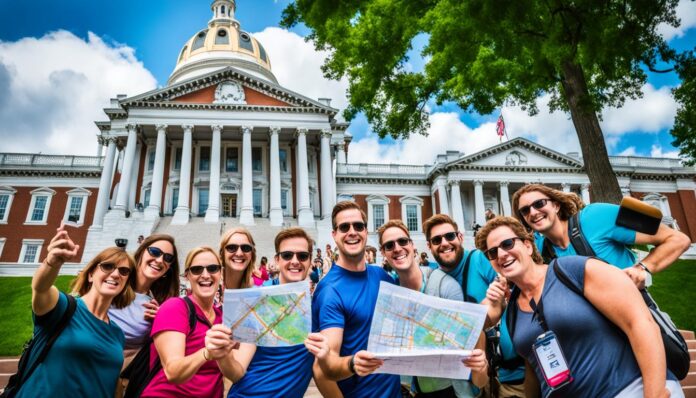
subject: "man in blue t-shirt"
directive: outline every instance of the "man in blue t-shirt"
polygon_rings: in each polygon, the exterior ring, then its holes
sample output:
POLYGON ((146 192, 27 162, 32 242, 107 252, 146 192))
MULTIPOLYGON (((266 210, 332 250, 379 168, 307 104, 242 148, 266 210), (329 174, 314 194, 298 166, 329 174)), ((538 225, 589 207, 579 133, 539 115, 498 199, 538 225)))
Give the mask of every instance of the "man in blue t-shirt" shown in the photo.
MULTIPOLYGON (((454 220, 445 214, 435 214, 423 223, 423 230, 426 236, 427 245, 441 269, 451 276, 455 278, 462 287, 465 301, 486 304, 486 293, 489 286, 495 280, 497 275, 491 266, 489 261, 481 251, 477 250, 468 251, 463 248, 463 236, 454 220), (469 266, 464 286, 464 270, 467 260, 469 258, 469 266)), ((523 383, 524 379, 524 363, 514 349, 504 321, 500 324, 500 347, 502 355, 502 363, 499 368, 497 380, 490 380, 490 383, 498 383, 499 397, 524 397, 523 383)), ((493 323, 487 321, 487 326, 493 326, 493 323)))
MULTIPOLYGON (((305 342, 308 349, 316 357, 315 374, 321 374, 330 380, 337 381, 342 394, 347 397, 364 398, 376 397, 393 398, 401 397, 399 376, 383 374, 370 374, 382 365, 383 361, 366 351, 373 314, 381 281, 394 282, 380 267, 365 264, 365 248, 367 237, 367 218, 364 212, 354 201, 342 201, 335 205, 332 214, 332 235, 337 246, 339 258, 331 269, 319 283, 314 293, 312 305, 312 328, 314 333, 310 334, 305 342)), ((324 392, 320 385, 320 391, 326 396, 333 396, 324 392)))
MULTIPOLYGON (((232 363, 235 375, 232 379, 233 383, 227 398, 257 397, 273 398, 277 397, 300 398, 304 396, 312 376, 313 357, 303 344, 284 347, 267 347, 241 342, 239 350, 233 350, 229 355, 233 357, 232 363)), ((285 229, 278 233, 275 239, 275 263, 278 270, 278 279, 280 284, 299 282, 305 280, 309 271, 312 252, 312 240, 302 228, 294 227, 285 229)), ((323 380, 316 383, 326 391, 337 390, 335 383, 323 380)))
POLYGON ((580 227, 585 238, 599 259, 623 269, 638 287, 642 288, 651 273, 661 271, 671 264, 688 249, 691 242, 688 236, 661 223, 656 234, 650 235, 638 232, 616 225, 619 206, 605 203, 598 203, 585 206, 581 199, 574 193, 567 193, 539 184, 530 184, 523 187, 514 194, 512 204, 516 218, 524 225, 535 231, 537 246, 542 254, 545 239, 550 242, 555 255, 560 257, 577 254, 570 240, 568 232, 568 220, 577 213, 580 227), (637 261, 629 246, 633 244, 648 244, 656 246, 642 261, 637 261))

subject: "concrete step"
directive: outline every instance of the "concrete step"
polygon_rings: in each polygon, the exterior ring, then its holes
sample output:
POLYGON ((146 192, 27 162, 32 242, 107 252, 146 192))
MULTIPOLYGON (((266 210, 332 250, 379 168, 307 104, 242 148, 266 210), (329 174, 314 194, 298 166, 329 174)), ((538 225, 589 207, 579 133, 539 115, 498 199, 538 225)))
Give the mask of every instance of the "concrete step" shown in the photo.
MULTIPOLYGON (((17 370, 18 358, 0 358, 0 374, 4 374, 8 373, 12 374, 16 372, 17 370)), ((4 384, 0 384, 1 387, 4 384)))
POLYGON ((690 362, 690 366, 689 371, 692 372, 696 372, 696 360, 691 360, 690 362))
POLYGON ((689 349, 696 349, 696 340, 686 340, 687 345, 689 349))
POLYGON ((691 361, 692 361, 696 360, 696 349, 689 349, 689 352, 691 361))
POLYGON ((680 334, 681 333, 685 340, 696 340, 696 337, 694 332, 693 331, 683 330, 679 330, 680 334))
POLYGON ((689 386, 683 387, 685 386, 682 387, 684 394, 685 398, 696 398, 696 386, 689 386))
POLYGON ((696 386, 696 372, 694 372, 690 371, 687 376, 686 378, 681 381, 681 384, 685 386, 696 386))

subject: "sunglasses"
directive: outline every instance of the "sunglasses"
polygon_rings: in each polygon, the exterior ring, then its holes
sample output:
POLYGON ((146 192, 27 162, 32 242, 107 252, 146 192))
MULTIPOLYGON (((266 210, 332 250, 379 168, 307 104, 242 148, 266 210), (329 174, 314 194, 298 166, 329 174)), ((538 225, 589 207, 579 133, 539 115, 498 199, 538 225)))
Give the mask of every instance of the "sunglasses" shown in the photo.
POLYGON ((229 244, 225 246, 225 249, 228 253, 233 254, 237 252, 240 248, 243 253, 248 253, 252 252, 253 248, 253 246, 249 244, 229 244))
POLYGON ((450 242, 454 241, 457 237, 457 232, 449 232, 444 234, 431 237, 430 242, 433 245, 440 245, 442 242, 443 238, 450 242))
POLYGON ((149 246, 146 250, 151 256, 155 258, 160 258, 158 257, 162 256, 164 261, 171 264, 174 260, 174 255, 170 253, 166 253, 162 250, 158 248, 153 246, 149 246))
POLYGON ((209 274, 215 274, 221 271, 221 265, 215 264, 211 264, 206 266, 200 265, 191 266, 187 269, 192 275, 196 275, 197 276, 202 274, 204 269, 208 271, 209 274))
POLYGON ((338 225, 336 229, 340 231, 342 233, 348 233, 352 225, 352 227, 355 232, 361 232, 365 230, 367 225, 363 222, 354 222, 350 223, 346 222, 347 223, 342 223, 338 225))
POLYGON ((523 240, 518 237, 511 237, 513 238, 506 239, 500 242, 499 246, 494 247, 489 249, 485 251, 486 257, 490 260, 496 260, 498 257, 498 249, 503 249, 504 251, 508 251, 512 249, 515 245, 515 240, 523 240))
POLYGON ((283 261, 288 261, 292 260, 292 258, 296 256, 298 261, 300 262, 304 262, 308 260, 309 260, 310 256, 311 256, 309 252, 303 251, 304 252, 282 251, 284 252, 280 252, 277 254, 283 261))
POLYGON ((115 264, 111 263, 98 263, 99 267, 106 275, 110 274, 116 269, 117 269, 120 275, 126 277, 130 275, 131 269, 128 267, 117 267, 115 264))
POLYGON ((390 251, 394 250, 396 244, 397 244, 401 247, 405 247, 412 241, 408 238, 404 237, 395 240, 389 241, 388 241, 382 244, 382 249, 387 252, 390 251))
POLYGON ((524 206, 518 209, 519 213, 524 217, 528 216, 530 212, 531 207, 532 207, 537 210, 539 210, 546 206, 547 203, 551 201, 551 199, 545 198, 543 199, 539 199, 531 203, 531 205, 524 206))

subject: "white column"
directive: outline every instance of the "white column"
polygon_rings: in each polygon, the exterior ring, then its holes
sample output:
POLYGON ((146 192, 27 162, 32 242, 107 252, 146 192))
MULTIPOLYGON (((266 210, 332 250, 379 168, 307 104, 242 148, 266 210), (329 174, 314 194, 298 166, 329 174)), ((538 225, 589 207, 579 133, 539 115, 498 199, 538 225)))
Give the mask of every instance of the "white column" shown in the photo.
POLYGON ((345 147, 345 143, 340 143, 339 145, 338 143, 337 162, 339 164, 346 164, 347 162, 345 147))
POLYGON ((163 124, 156 125, 157 133, 157 138, 155 150, 155 157, 152 178, 149 204, 145 212, 145 219, 150 220, 157 219, 159 216, 161 208, 161 201, 163 185, 164 166, 166 147, 166 133, 167 125, 163 124))
POLYGON ((138 141, 136 148, 131 176, 130 186, 131 188, 129 191, 127 209, 131 210, 135 209, 136 204, 135 200, 137 191, 142 188, 137 185, 139 171, 140 165, 141 154, 143 150, 143 144, 138 141))
POLYGON ((192 135, 193 125, 183 125, 184 135, 182 150, 182 157, 180 175, 178 201, 174 216, 173 217, 171 223, 173 225, 184 225, 188 223, 190 215, 190 204, 189 200, 190 192, 191 174, 192 152, 192 135))
POLYGON ((503 216, 512 216, 511 204, 510 199, 508 187, 509 183, 508 181, 499 181, 500 194, 500 198, 502 206, 503 216))
POLYGON ((585 204, 590 204, 590 195, 589 190, 590 184, 585 183, 581 185, 581 195, 582 199, 585 204))
POLYGON ((314 216, 309 204, 309 182, 306 139, 307 129, 297 129, 298 163, 298 187, 297 185, 299 199, 298 208, 298 224, 301 226, 314 226, 314 216))
POLYGON ((279 149, 279 136, 280 128, 276 127, 271 127, 269 132, 270 144, 270 209, 269 214, 270 224, 273 226, 282 226, 283 222, 283 214, 281 206, 281 195, 280 172, 279 149))
POLYGON ((483 191, 483 182, 480 180, 474 180, 475 200, 475 221, 481 226, 485 225, 485 213, 483 191))
POLYGON ((447 195, 446 182, 445 178, 441 176, 436 182, 436 186, 438 191, 439 205, 440 209, 439 213, 449 215, 449 207, 447 195))
POLYGON ((630 186, 628 185, 621 185, 620 187, 622 195, 623 196, 630 196, 630 186))
POLYGON ((132 124, 128 124, 126 127, 128 132, 128 137, 125 150, 124 163, 122 170, 116 204, 113 210, 124 211, 124 213, 127 209, 128 198, 130 189, 130 184, 137 141, 136 125, 132 124))
POLYGON ((465 230, 464 220, 463 209, 460 190, 460 181, 450 181, 452 213, 452 217, 459 227, 461 231, 465 230))
POLYGON ((114 169, 114 163, 116 151, 116 142, 114 138, 105 139, 108 143, 105 161, 103 165, 98 194, 92 227, 102 228, 103 224, 103 220, 109 205, 109 199, 114 169))
POLYGON ((566 182, 562 183, 561 182, 562 191, 567 193, 571 191, 571 185, 568 183, 564 183, 566 182))
POLYGON ((220 164, 221 142, 221 131, 223 126, 219 125, 215 125, 210 127, 212 128, 212 138, 210 176, 209 193, 209 200, 204 222, 209 223, 217 223, 219 220, 220 196, 220 164))
POLYGON ((252 154, 251 139, 251 134, 254 127, 248 126, 243 126, 242 129, 243 136, 242 165, 242 204, 239 219, 240 223, 244 225, 254 225, 253 206, 252 154))
POLYGON ((321 172, 321 193, 322 209, 321 213, 322 219, 330 218, 334 206, 335 196, 333 193, 332 172, 331 155, 331 148, 330 144, 331 134, 330 130, 322 130, 321 137, 321 152, 320 156, 321 172))

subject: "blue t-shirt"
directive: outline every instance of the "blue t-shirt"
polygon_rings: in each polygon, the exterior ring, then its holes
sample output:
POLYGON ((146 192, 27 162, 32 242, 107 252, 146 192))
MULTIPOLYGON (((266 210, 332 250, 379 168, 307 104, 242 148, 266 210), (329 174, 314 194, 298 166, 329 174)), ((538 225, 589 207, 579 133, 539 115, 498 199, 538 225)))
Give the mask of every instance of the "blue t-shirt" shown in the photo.
MULTIPOLYGON (((579 220, 581 231, 598 258, 621 269, 625 269, 634 265, 636 261, 635 255, 627 246, 635 243, 636 231, 615 224, 619 209, 618 205, 602 203, 593 203, 582 209, 579 214, 579 220)), ((573 245, 569 243, 565 249, 552 245, 558 257, 577 255, 573 245)), ((544 235, 535 233, 537 247, 541 253, 543 247, 544 235)))
POLYGON ((238 382, 233 384, 228 394, 228 398, 252 397, 257 398, 274 398, 278 397, 291 398, 303 398, 312 377, 312 368, 314 357, 303 344, 286 347, 268 347, 258 346, 245 375, 238 382))
MULTIPOLYGON (((356 272, 347 270, 336 263, 323 279, 318 283, 312 299, 312 329, 314 333, 330 328, 343 328, 343 339, 339 356, 349 356, 366 349, 374 310, 381 281, 395 282, 380 267, 367 265, 365 271, 356 272)), ((353 398, 390 397, 396 398, 401 397, 399 376, 386 374, 373 374, 363 377, 354 375, 337 383, 344 396, 353 398)))
MULTIPOLYGON (((44 360, 24 383, 16 398, 55 397, 79 398, 113 397, 123 361, 124 334, 114 322, 107 323, 97 318, 89 311, 81 298, 76 298, 77 307, 69 323, 57 339, 44 360)), ((56 307, 42 316, 33 315, 36 344, 30 357, 30 365, 34 361, 45 345, 51 332, 67 309, 67 297, 61 291, 56 307)))
MULTIPOLYGON (((463 279, 463 271, 467 256, 471 253, 471 257, 467 281, 467 293, 468 299, 479 303, 485 299, 487 290, 489 286, 495 279, 497 275, 486 256, 482 251, 478 250, 469 251, 465 250, 462 260, 456 268, 447 274, 454 277, 461 286, 463 279)), ((500 332, 500 346, 504 361, 514 359, 517 355, 505 323, 505 313, 501 321, 500 332)), ((524 379, 524 365, 515 369, 508 369, 500 368, 498 374, 499 379, 501 383, 505 383, 513 381, 519 381, 524 379)))

